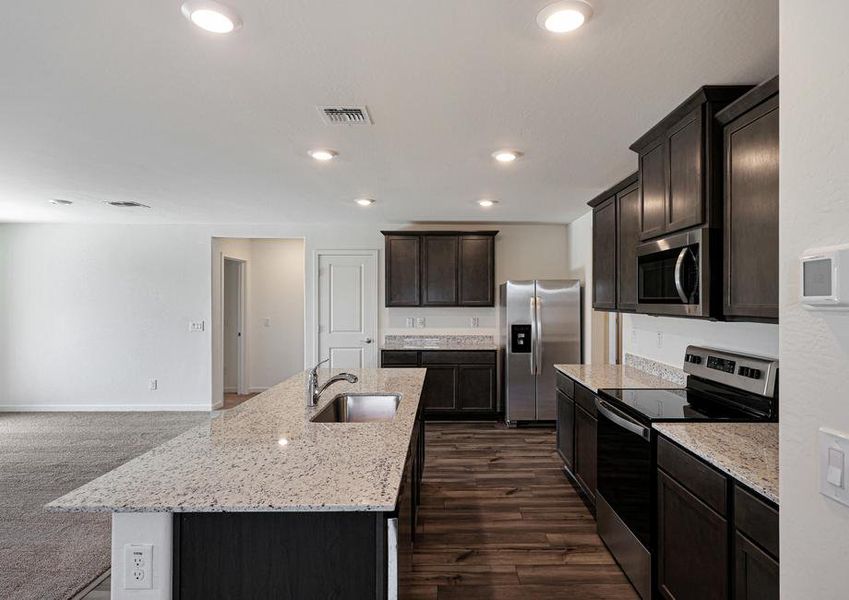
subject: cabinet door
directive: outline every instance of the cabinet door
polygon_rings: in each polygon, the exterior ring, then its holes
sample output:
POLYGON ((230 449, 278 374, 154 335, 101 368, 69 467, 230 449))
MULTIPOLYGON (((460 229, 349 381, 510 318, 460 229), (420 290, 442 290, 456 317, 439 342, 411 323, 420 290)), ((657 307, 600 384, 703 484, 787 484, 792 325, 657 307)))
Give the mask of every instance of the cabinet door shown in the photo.
POLYGON ((712 510, 663 471, 658 469, 657 562, 658 588, 662 596, 670 600, 723 600, 728 597, 728 525, 726 520, 712 510))
POLYGON ((420 268, 420 238, 416 236, 398 236, 392 235, 385 238, 385 270, 386 306, 419 306, 421 301, 420 268))
POLYGON ((557 395, 557 421, 556 425, 557 449, 566 466, 569 471, 574 473, 575 441, 575 404, 573 400, 558 390, 557 395))
POLYGON ((735 575, 734 600, 779 600, 779 564, 738 531, 735 537, 735 575))
POLYGON ((615 196, 597 206, 593 211, 593 308, 600 310, 616 310, 616 207, 615 196))
POLYGON ((422 236, 423 259, 422 268, 422 306, 451 306, 457 304, 458 296, 458 236, 436 236, 422 236))
POLYGON ((640 223, 641 239, 645 240, 663 233, 666 220, 666 201, 667 193, 665 159, 666 140, 661 138, 656 144, 642 151, 639 157, 640 197, 640 223))
POLYGON ((457 396, 459 409, 466 411, 494 411, 496 394, 496 375, 494 366, 478 365, 464 365, 458 367, 458 391, 457 396))
POLYGON ((636 248, 640 241, 640 208, 638 183, 617 194, 617 242, 618 246, 617 275, 617 300, 616 304, 619 311, 636 311, 638 295, 637 284, 637 263, 636 248))
POLYGON ((424 408, 429 411, 455 410, 456 406, 457 372, 457 366, 428 366, 421 395, 424 408))
POLYGON ((597 483, 597 463, 596 448, 597 420, 577 405, 575 411, 575 476, 594 505, 597 483))
POLYGON ((724 191, 725 209, 724 228, 725 256, 724 314, 729 317, 767 319, 778 319, 779 272, 778 247, 779 225, 779 115, 777 96, 728 124, 724 129, 725 175, 724 191))
POLYGON ((494 238, 489 236, 462 235, 459 239, 459 306, 494 306, 494 238))
POLYGON ((677 125, 670 130, 667 141, 668 190, 665 231, 671 232, 698 225, 704 222, 704 182, 703 178, 704 150, 702 119, 703 108, 699 107, 692 112, 677 125))

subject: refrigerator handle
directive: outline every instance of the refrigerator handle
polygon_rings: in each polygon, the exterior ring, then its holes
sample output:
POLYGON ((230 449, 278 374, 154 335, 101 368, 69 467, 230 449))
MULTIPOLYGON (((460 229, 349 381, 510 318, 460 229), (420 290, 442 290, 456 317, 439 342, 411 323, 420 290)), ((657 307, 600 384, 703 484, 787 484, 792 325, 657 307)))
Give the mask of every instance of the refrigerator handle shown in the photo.
POLYGON ((537 325, 536 316, 536 296, 530 296, 531 330, 531 338, 530 367, 530 371, 533 376, 537 373, 536 356, 537 325))
POLYGON ((535 301, 534 320, 536 324, 535 349, 534 347, 535 357, 534 363, 536 369, 535 374, 539 376, 542 372, 542 339, 543 335, 541 313, 541 302, 539 297, 535 297, 535 301))

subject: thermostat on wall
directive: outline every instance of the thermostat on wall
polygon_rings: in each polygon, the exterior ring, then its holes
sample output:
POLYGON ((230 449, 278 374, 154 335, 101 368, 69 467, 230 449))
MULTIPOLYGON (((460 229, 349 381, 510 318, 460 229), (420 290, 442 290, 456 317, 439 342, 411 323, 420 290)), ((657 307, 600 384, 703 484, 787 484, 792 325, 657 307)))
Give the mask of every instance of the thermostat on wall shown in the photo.
POLYGON ((808 250, 801 258, 801 300, 803 305, 810 310, 828 309, 849 310, 849 244, 808 250))

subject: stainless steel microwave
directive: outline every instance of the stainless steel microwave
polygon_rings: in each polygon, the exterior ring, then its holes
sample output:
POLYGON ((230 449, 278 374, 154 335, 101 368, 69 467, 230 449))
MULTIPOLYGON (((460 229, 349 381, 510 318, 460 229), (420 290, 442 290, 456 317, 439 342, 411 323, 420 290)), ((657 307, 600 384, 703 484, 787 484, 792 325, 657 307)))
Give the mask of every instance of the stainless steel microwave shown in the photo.
POLYGON ((638 296, 637 311, 648 314, 711 317, 711 287, 710 283, 711 229, 699 228, 671 235, 641 244, 637 249, 638 296))

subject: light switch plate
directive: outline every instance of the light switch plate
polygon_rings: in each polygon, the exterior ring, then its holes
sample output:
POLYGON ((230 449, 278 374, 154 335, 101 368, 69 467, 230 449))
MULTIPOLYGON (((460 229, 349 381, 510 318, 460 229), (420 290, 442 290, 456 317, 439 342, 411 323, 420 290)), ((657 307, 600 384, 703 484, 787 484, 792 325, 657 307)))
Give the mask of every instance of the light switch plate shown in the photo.
POLYGON ((819 439, 819 483, 820 493, 829 498, 845 505, 849 506, 849 486, 847 486, 846 467, 849 460, 849 434, 826 428, 820 428, 818 433, 819 439))
POLYGON ((189 321, 189 332, 203 332, 205 329, 205 325, 204 321, 189 321))

